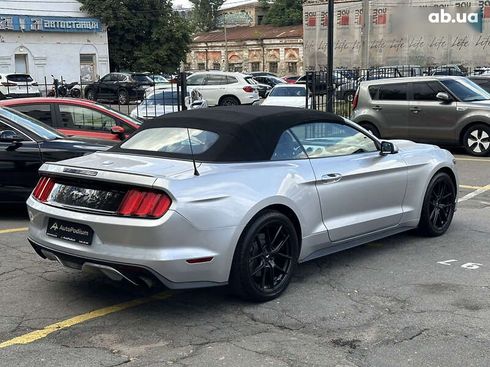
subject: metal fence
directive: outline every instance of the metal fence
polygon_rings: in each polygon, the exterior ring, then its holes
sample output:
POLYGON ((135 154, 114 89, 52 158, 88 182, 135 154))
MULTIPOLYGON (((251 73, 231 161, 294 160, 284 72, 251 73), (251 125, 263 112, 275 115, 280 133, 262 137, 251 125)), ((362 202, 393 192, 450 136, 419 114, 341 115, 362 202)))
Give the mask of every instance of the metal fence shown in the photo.
POLYGON ((179 72, 165 82, 141 82, 111 80, 107 81, 103 79, 96 82, 88 82, 81 79, 77 81, 69 81, 60 76, 43 77, 42 82, 35 82, 27 74, 10 74, 8 80, 0 81, 0 98, 47 97, 63 97, 89 99, 102 103, 109 107, 118 111, 144 120, 149 119, 168 113, 181 111, 186 109, 202 97, 196 92, 188 94, 186 84, 186 74, 179 72))
POLYGON ((362 81, 392 78, 426 76, 436 75, 469 76, 488 75, 490 79, 490 67, 477 67, 470 69, 460 65, 437 66, 424 68, 414 65, 406 65, 402 66, 384 67, 364 69, 335 69, 331 78, 333 84, 333 88, 329 88, 330 80, 326 71, 321 71, 307 72, 306 77, 306 82, 309 92, 306 97, 306 107, 318 110, 328 111, 329 100, 332 102, 332 112, 343 117, 350 117, 352 112, 352 103, 358 87, 362 81))

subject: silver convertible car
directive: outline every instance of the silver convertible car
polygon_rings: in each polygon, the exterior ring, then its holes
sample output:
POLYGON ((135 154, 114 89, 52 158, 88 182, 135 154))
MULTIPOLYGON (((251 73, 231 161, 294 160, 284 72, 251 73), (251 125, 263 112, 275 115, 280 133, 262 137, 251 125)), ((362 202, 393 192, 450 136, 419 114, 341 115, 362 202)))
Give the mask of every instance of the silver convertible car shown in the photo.
POLYGON ((162 284, 172 289, 228 285, 246 300, 264 301, 275 298, 286 289, 297 264, 414 228, 429 236, 443 235, 449 227, 455 210, 457 181, 454 158, 449 152, 432 145, 418 144, 408 141, 380 141, 358 125, 332 114, 296 108, 235 106, 173 113, 148 122, 127 140, 105 152, 44 165, 40 169, 41 179, 27 202, 30 221, 28 239, 39 255, 72 268, 100 271, 112 279, 143 285, 162 284))

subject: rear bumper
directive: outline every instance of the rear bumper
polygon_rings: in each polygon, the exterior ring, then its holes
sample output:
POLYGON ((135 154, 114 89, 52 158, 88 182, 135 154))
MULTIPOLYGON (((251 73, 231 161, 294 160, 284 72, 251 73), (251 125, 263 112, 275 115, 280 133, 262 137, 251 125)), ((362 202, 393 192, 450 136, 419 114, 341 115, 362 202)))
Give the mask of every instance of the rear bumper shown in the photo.
MULTIPOLYGON (((30 197, 27 202, 30 221, 28 239, 38 254, 43 257, 58 261, 64 265, 78 269, 93 268, 99 266, 112 268, 134 282, 139 283, 133 274, 143 272, 149 277, 156 279, 170 289, 194 288, 227 284, 235 247, 237 228, 231 227, 209 230, 200 230, 175 211, 169 211, 161 218, 156 220, 115 217, 75 212, 68 210, 49 206, 36 201, 30 197), (93 242, 90 246, 51 237, 46 234, 48 218, 53 218, 88 225, 94 230, 93 242), (212 257, 212 261, 190 264, 186 260, 207 257, 212 257)), ((114 273, 110 268, 105 270, 114 273)))

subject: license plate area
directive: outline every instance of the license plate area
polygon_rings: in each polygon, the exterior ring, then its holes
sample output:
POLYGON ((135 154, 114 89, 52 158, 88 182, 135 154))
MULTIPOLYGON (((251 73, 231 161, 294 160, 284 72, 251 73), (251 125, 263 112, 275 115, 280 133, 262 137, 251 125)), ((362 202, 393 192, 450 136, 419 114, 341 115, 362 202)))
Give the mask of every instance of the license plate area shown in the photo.
POLYGON ((94 232, 92 228, 84 224, 71 222, 63 220, 53 218, 49 218, 46 233, 48 236, 60 239, 71 242, 90 246, 92 244, 93 236, 94 232))

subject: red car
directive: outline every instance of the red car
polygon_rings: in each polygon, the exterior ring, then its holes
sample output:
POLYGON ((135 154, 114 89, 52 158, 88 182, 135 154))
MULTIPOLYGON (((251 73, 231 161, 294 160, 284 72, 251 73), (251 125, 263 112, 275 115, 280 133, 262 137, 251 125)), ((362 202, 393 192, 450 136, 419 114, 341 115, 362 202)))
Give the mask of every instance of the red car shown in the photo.
POLYGON ((282 78, 284 80, 289 84, 295 84, 296 82, 300 77, 301 76, 287 76, 282 78))
POLYGON ((135 119, 92 101, 80 99, 60 98, 31 98, 13 99, 0 101, 0 106, 9 107, 28 115, 58 130, 68 136, 73 136, 96 139, 117 140, 122 140, 139 128, 141 122, 135 119))

